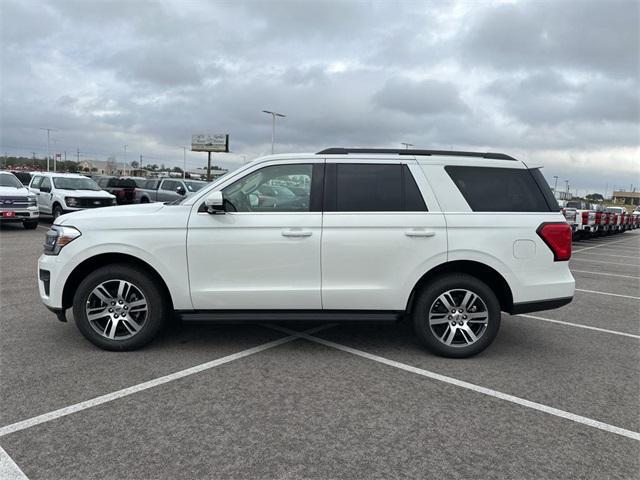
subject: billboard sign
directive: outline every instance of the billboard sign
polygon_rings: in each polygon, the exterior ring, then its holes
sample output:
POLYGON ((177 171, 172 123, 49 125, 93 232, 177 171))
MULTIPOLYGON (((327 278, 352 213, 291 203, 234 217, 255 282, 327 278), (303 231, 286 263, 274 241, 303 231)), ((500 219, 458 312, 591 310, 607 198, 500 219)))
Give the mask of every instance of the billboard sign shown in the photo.
POLYGON ((194 134, 192 137, 192 151, 211 152, 229 152, 229 134, 194 134))

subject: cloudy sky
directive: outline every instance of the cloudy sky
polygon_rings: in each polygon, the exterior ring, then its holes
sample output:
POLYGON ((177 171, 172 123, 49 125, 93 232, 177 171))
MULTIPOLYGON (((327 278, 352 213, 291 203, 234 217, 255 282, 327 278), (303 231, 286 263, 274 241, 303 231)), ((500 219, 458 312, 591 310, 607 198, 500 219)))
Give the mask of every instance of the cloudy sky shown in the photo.
MULTIPOLYGON (((232 154, 214 156, 214 162, 230 168, 270 150, 271 124, 263 108, 287 114, 277 125, 276 152, 316 151, 329 146, 399 147, 401 142, 414 143, 415 147, 506 152, 532 163, 545 165, 544 173, 551 183, 555 174, 582 193, 640 184, 640 33, 640 3, 636 1, 552 1, 434 2, 190 1, 62 1, 1 0, 1 153, 45 155, 47 134, 38 128, 52 127, 52 151, 81 152, 81 157, 103 160, 111 154, 122 160, 124 143, 128 145, 128 159, 142 155, 144 162, 182 165, 182 148, 194 133, 230 133, 232 154)), ((206 154, 189 152, 187 162, 191 168, 206 164, 206 154)))

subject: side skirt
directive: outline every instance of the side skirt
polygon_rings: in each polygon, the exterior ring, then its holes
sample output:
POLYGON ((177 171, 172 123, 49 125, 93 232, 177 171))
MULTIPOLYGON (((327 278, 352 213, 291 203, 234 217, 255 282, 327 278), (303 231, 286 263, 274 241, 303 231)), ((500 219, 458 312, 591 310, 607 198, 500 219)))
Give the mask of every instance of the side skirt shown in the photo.
POLYGON ((340 321, 394 322, 400 320, 405 312, 399 311, 371 311, 327 310, 212 310, 179 310, 175 313, 184 322, 226 322, 235 323, 250 322, 305 321, 340 321))

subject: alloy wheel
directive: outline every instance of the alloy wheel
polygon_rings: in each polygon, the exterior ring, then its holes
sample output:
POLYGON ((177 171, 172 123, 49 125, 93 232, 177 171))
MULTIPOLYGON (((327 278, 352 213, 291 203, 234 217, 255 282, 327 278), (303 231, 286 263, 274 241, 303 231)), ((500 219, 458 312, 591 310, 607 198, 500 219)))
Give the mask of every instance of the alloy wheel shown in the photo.
POLYGON ((464 347, 474 344, 480 339, 487 329, 489 318, 489 313, 486 304, 478 294, 466 289, 451 289, 438 296, 431 306, 429 312, 429 327, 434 336, 442 343, 450 347, 464 347))
POLYGON ((88 322, 97 333, 110 340, 122 340, 130 338, 137 334, 143 327, 148 313, 148 306, 146 298, 140 289, 129 281, 115 279, 102 282, 92 290, 87 299, 85 311, 88 322))

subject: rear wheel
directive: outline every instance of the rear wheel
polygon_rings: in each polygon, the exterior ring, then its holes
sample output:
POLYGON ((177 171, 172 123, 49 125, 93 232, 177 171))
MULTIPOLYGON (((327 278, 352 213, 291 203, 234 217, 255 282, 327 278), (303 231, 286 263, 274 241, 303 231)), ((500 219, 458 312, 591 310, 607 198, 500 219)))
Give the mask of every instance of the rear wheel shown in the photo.
POLYGON ((123 264, 113 264, 101 268, 88 275, 80 284, 74 297, 73 311, 76 324, 85 337, 99 347, 109 350, 131 350, 142 347, 154 338, 164 323, 167 308, 161 290, 152 278, 143 270, 123 264))
POLYGON ((418 295, 413 310, 413 322, 416 333, 423 344, 432 352, 445 357, 462 358, 477 354, 489 346, 495 338, 499 329, 501 316, 499 303, 495 294, 485 283, 474 277, 466 274, 448 274, 437 279, 426 286, 418 295))

